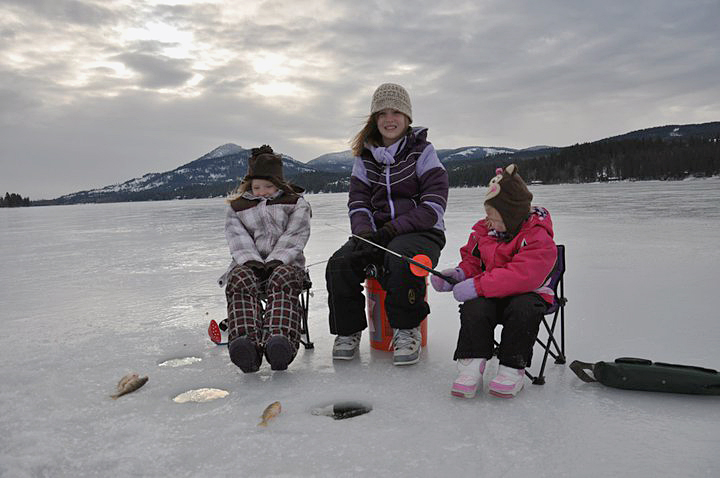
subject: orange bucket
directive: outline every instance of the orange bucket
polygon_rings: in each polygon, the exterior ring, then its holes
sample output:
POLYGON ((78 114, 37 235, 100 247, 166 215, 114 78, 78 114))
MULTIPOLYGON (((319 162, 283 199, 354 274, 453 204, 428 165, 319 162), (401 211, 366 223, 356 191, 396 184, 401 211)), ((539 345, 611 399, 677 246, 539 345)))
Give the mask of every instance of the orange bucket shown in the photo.
MULTIPOLYGON (((371 347, 377 350, 392 351, 392 344, 393 330, 390 326, 386 314, 385 303, 386 293, 377 280, 372 278, 367 278, 365 284, 368 323, 371 347)), ((427 342, 427 317, 421 322, 420 327, 422 338, 421 346, 425 347, 427 342)), ((427 300, 427 289, 425 299, 427 300)))

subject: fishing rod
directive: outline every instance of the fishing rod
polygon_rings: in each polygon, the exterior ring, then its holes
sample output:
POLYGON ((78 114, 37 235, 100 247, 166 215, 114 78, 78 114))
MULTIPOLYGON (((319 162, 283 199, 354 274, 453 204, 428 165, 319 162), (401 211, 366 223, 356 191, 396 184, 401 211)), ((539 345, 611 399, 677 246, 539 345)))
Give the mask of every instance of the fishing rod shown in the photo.
MULTIPOLYGON (((413 274, 420 277, 424 277, 431 273, 441 278, 447 282, 454 285, 460 282, 452 277, 443 274, 431 268, 432 262, 429 257, 423 254, 419 254, 411 258, 408 257, 386 248, 367 239, 350 232, 351 236, 366 242, 403 260, 408 263, 413 274)), ((328 223, 326 225, 345 232, 345 230, 341 228, 328 223)))
POLYGON ((315 262, 305 266, 305 268, 306 270, 313 266, 325 263, 329 261, 331 259, 326 259, 321 261, 315 262))

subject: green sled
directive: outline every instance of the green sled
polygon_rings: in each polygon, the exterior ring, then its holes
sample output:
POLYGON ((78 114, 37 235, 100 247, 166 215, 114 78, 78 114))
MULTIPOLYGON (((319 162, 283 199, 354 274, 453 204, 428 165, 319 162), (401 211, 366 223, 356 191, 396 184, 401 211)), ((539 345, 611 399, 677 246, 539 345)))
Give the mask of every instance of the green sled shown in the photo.
POLYGON ((617 359, 613 362, 605 362, 601 361, 594 364, 577 361, 571 363, 570 368, 580 379, 586 382, 599 382, 604 385, 622 389, 674 393, 710 395, 720 395, 720 374, 717 370, 693 366, 654 362, 647 359, 624 357, 617 359), (587 372, 592 372, 592 378, 587 372))

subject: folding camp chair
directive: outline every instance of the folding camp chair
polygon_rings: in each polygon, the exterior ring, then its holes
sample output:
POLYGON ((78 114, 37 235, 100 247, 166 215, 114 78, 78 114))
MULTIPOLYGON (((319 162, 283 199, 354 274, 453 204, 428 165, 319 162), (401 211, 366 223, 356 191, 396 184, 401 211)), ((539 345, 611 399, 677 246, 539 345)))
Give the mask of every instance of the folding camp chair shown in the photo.
MULTIPOLYGON (((313 349, 314 345, 310 339, 308 323, 309 307, 309 300, 311 293, 312 283, 308 272, 306 269, 299 300, 301 308, 300 343, 307 349, 313 349)), ((225 345, 228 343, 222 340, 221 335, 221 331, 226 333, 228 326, 228 319, 224 318, 218 325, 214 320, 211 320, 208 330, 209 335, 211 340, 218 345, 225 345)), ((265 294, 260 294, 259 298, 261 305, 261 314, 266 306, 266 298, 265 294)))
MULTIPOLYGON (((546 310, 545 315, 542 320, 542 324, 547 337, 545 341, 540 339, 540 332, 536 341, 544 350, 542 362, 540 369, 537 375, 533 375, 526 369, 526 376, 531 379, 533 384, 542 385, 546 382, 544 374, 548 356, 552 356, 555 360, 555 364, 566 364, 564 328, 565 317, 564 310, 567 303, 567 299, 564 294, 564 274, 566 269, 565 250, 565 245, 557 245, 557 257, 555 265, 551 274, 551 278, 549 286, 554 292, 555 298, 553 304, 546 310), (560 341, 559 345, 555 335, 556 328, 559 328, 560 341), (552 320, 548 323, 548 316, 552 316, 552 320)), ((499 343, 495 340, 496 354, 499 343)))

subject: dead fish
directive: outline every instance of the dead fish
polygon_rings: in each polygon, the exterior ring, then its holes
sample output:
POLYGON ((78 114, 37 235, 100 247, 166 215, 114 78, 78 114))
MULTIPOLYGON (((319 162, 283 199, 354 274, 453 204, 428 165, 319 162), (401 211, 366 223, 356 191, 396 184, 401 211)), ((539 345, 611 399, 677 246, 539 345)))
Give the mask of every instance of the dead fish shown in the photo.
POLYGON ((145 384, 148 380, 148 376, 141 377, 137 374, 128 374, 121 378, 117 385, 117 394, 111 396, 111 398, 116 399, 123 395, 130 393, 137 390, 145 384))
POLYGON ((262 420, 257 426, 267 426, 268 421, 278 415, 281 411, 281 405, 279 401, 276 401, 266 407, 261 416, 262 420))

